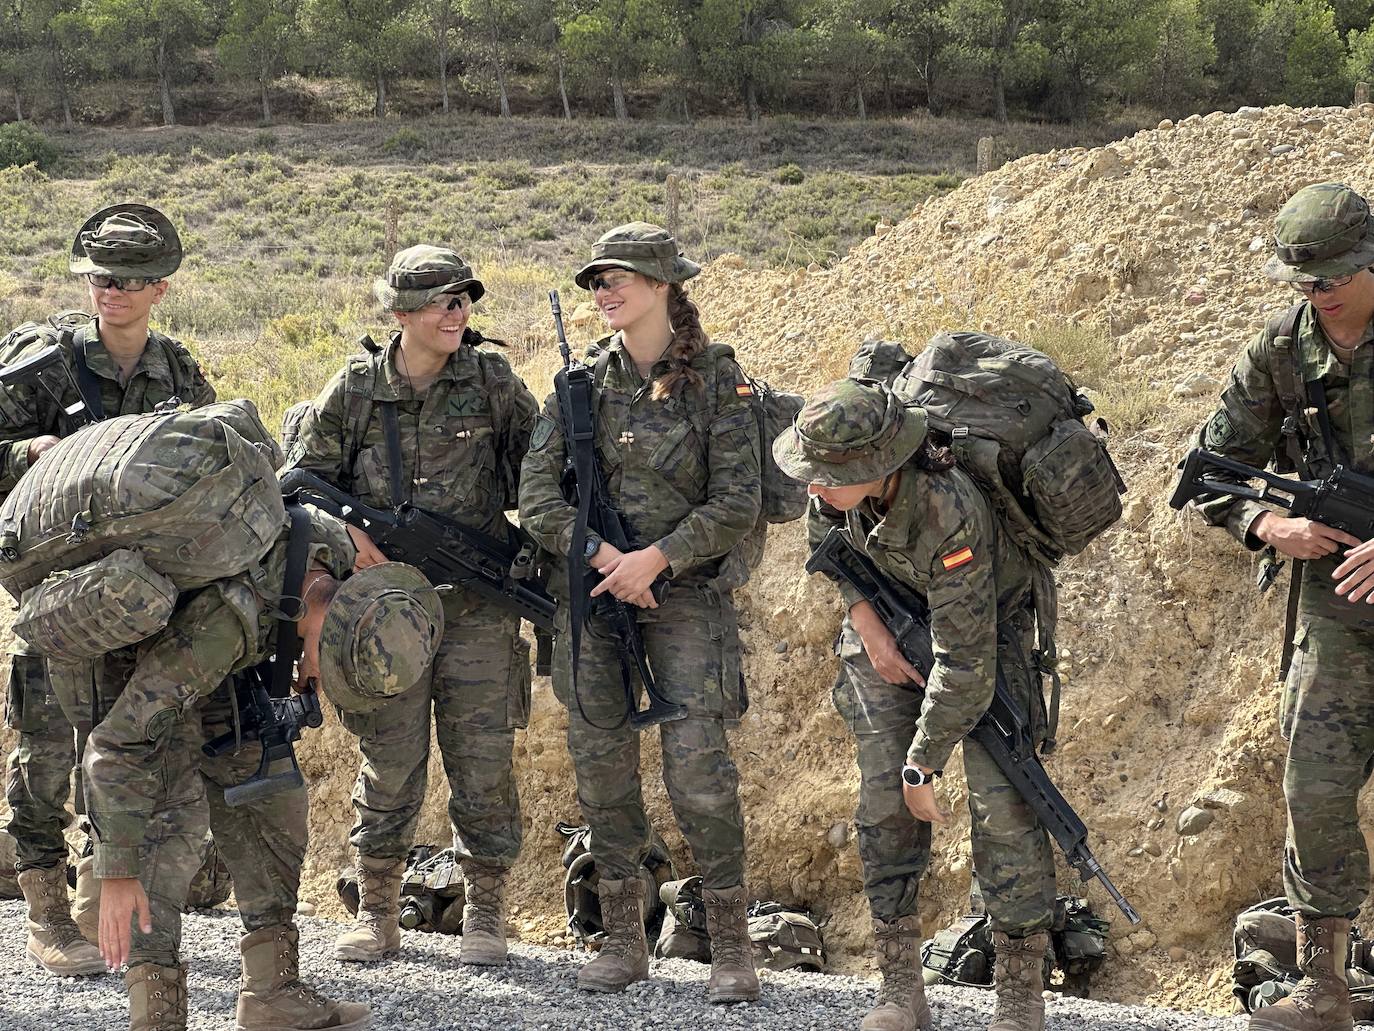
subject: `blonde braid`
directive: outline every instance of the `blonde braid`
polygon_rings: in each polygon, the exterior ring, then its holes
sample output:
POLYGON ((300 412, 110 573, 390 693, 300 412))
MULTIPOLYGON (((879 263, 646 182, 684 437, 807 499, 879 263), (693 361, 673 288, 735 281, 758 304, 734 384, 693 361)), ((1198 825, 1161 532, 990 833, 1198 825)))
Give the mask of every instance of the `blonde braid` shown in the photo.
POLYGON ((664 400, 675 394, 684 382, 704 390, 704 379, 700 373, 690 367, 689 362, 708 348, 709 340, 701 326, 697 307, 690 299, 685 288, 680 284, 671 284, 667 313, 674 335, 664 356, 674 364, 671 370, 655 382, 652 395, 655 400, 664 400))

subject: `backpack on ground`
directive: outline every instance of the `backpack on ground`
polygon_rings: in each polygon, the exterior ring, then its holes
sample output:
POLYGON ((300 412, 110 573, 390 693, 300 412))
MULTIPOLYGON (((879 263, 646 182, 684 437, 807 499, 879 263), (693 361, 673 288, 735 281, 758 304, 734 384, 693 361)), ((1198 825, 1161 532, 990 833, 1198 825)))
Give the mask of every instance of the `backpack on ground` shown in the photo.
MULTIPOLYGON (((435 845, 415 845, 408 851, 400 892, 398 921, 404 929, 454 935, 461 934, 465 892, 460 864, 453 848, 438 849, 435 845)), ((360 901, 356 870, 341 871, 336 883, 336 892, 350 917, 356 917, 360 901)))
MULTIPOLYGON (((564 892, 568 926, 577 940, 586 947, 598 948, 605 937, 597 886, 600 876, 589 848, 591 832, 588 825, 574 825, 559 821, 556 825, 557 832, 567 839, 562 856, 562 863, 565 869, 564 892)), ((654 940, 658 937, 663 910, 659 888, 674 877, 671 858, 663 841, 655 830, 652 835, 649 851, 641 865, 640 874, 644 882, 644 916, 647 940, 654 940)))
POLYGON ((179 593, 245 572, 267 555, 287 521, 275 473, 282 455, 251 402, 239 399, 190 410, 123 416, 92 424, 59 441, 23 475, 0 507, 0 585, 20 602, 14 629, 38 652, 56 660, 78 661, 143 640, 165 627, 179 593))
POLYGON ((1095 410, 1088 399, 1048 356, 1026 345, 980 333, 938 333, 914 359, 898 343, 865 341, 850 364, 850 376, 886 381, 902 399, 922 406, 932 429, 948 436, 959 464, 985 491, 1017 542, 1042 561, 1053 565, 1061 556, 1077 554, 1120 518, 1125 486, 1105 447, 1105 423, 1098 418, 1091 429, 1083 420, 1095 410))
POLYGON ((826 969, 826 958, 819 924, 809 912, 791 909, 773 901, 756 901, 748 907, 748 930, 752 945, 755 966, 775 970, 805 968, 822 974, 826 969))
MULTIPOLYGON (((1285 898, 1273 898, 1244 910, 1236 918, 1234 932, 1233 994, 1248 1013, 1275 1004, 1288 996, 1303 976, 1298 966, 1295 912, 1285 898)), ((1345 964, 1352 1008, 1356 1022, 1374 1020, 1374 945, 1352 924, 1345 964)))

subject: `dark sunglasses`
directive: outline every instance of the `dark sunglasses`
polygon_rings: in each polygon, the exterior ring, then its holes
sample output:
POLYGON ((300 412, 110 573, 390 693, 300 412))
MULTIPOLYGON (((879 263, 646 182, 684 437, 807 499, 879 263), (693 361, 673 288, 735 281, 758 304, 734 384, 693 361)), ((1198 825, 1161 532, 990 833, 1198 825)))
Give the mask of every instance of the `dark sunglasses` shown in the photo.
POLYGON ((1354 275, 1347 275, 1342 277, 1330 278, 1321 278, 1307 283, 1292 283, 1293 287, 1299 292, 1308 295, 1328 293, 1345 286, 1352 281, 1354 275))
POLYGON ((130 293, 141 291, 150 285, 161 282, 161 278, 125 277, 117 277, 95 273, 88 273, 86 277, 89 283, 93 286, 100 289, 115 289, 130 293))

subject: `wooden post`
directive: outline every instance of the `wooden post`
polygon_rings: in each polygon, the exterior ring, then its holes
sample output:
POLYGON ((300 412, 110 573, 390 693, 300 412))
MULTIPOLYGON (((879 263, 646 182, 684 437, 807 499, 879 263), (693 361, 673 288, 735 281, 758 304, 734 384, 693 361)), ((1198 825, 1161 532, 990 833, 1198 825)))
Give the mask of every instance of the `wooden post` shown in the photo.
POLYGON ((386 206, 384 217, 384 244, 383 251, 388 260, 396 254, 398 242, 398 228, 399 212, 397 202, 393 199, 389 199, 386 206))
POLYGON ((671 173, 666 177, 666 200, 667 206, 666 215, 667 227, 669 234, 676 237, 679 212, 680 196, 680 181, 677 174, 671 173))
POLYGON ((1355 107, 1364 104, 1371 102, 1371 88, 1369 83, 1365 82, 1360 82, 1355 85, 1353 103, 1355 107))

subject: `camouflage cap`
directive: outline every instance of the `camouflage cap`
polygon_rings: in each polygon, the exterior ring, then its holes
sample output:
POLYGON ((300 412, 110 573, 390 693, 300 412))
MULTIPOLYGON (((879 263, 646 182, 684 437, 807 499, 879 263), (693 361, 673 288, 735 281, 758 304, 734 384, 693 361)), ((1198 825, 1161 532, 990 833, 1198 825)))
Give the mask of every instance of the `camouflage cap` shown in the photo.
POLYGON ((177 231, 168 218, 154 207, 136 203, 121 203, 104 208, 89 217, 77 233, 72 245, 69 266, 71 272, 78 275, 94 273, 119 277, 164 278, 179 269, 183 254, 177 231))
POLYGON ((900 468, 923 443, 928 425, 924 409, 913 403, 905 403, 878 381, 847 379, 822 387, 798 413, 792 426, 774 439, 773 456, 784 473, 800 481, 831 487, 849 486, 879 480, 900 468))
POLYGON ((343 583, 326 611, 320 637, 320 686, 329 699, 349 713, 366 713, 376 710, 389 699, 407 691, 420 680, 438 648, 443 632, 443 609, 437 593, 418 569, 403 563, 387 562, 356 572, 343 583))
POLYGON ((590 289, 590 278, 600 269, 621 268, 637 272, 656 280, 667 283, 680 283, 697 275, 701 270, 700 266, 682 255, 674 238, 664 228, 645 222, 633 222, 610 229, 593 245, 593 259, 576 274, 575 281, 580 288, 590 289))
POLYGON ((1365 199, 1349 187, 1337 182, 1306 186, 1293 195, 1279 212, 1275 225, 1274 254, 1263 268, 1269 279, 1282 282, 1305 282, 1349 275, 1374 265, 1374 218, 1365 199))
POLYGON ((408 312, 417 310, 441 294, 466 292, 474 303, 485 294, 484 285, 477 279, 471 266, 451 249, 429 245, 417 245, 396 253, 383 279, 374 281, 374 293, 383 307, 390 311, 408 312))

